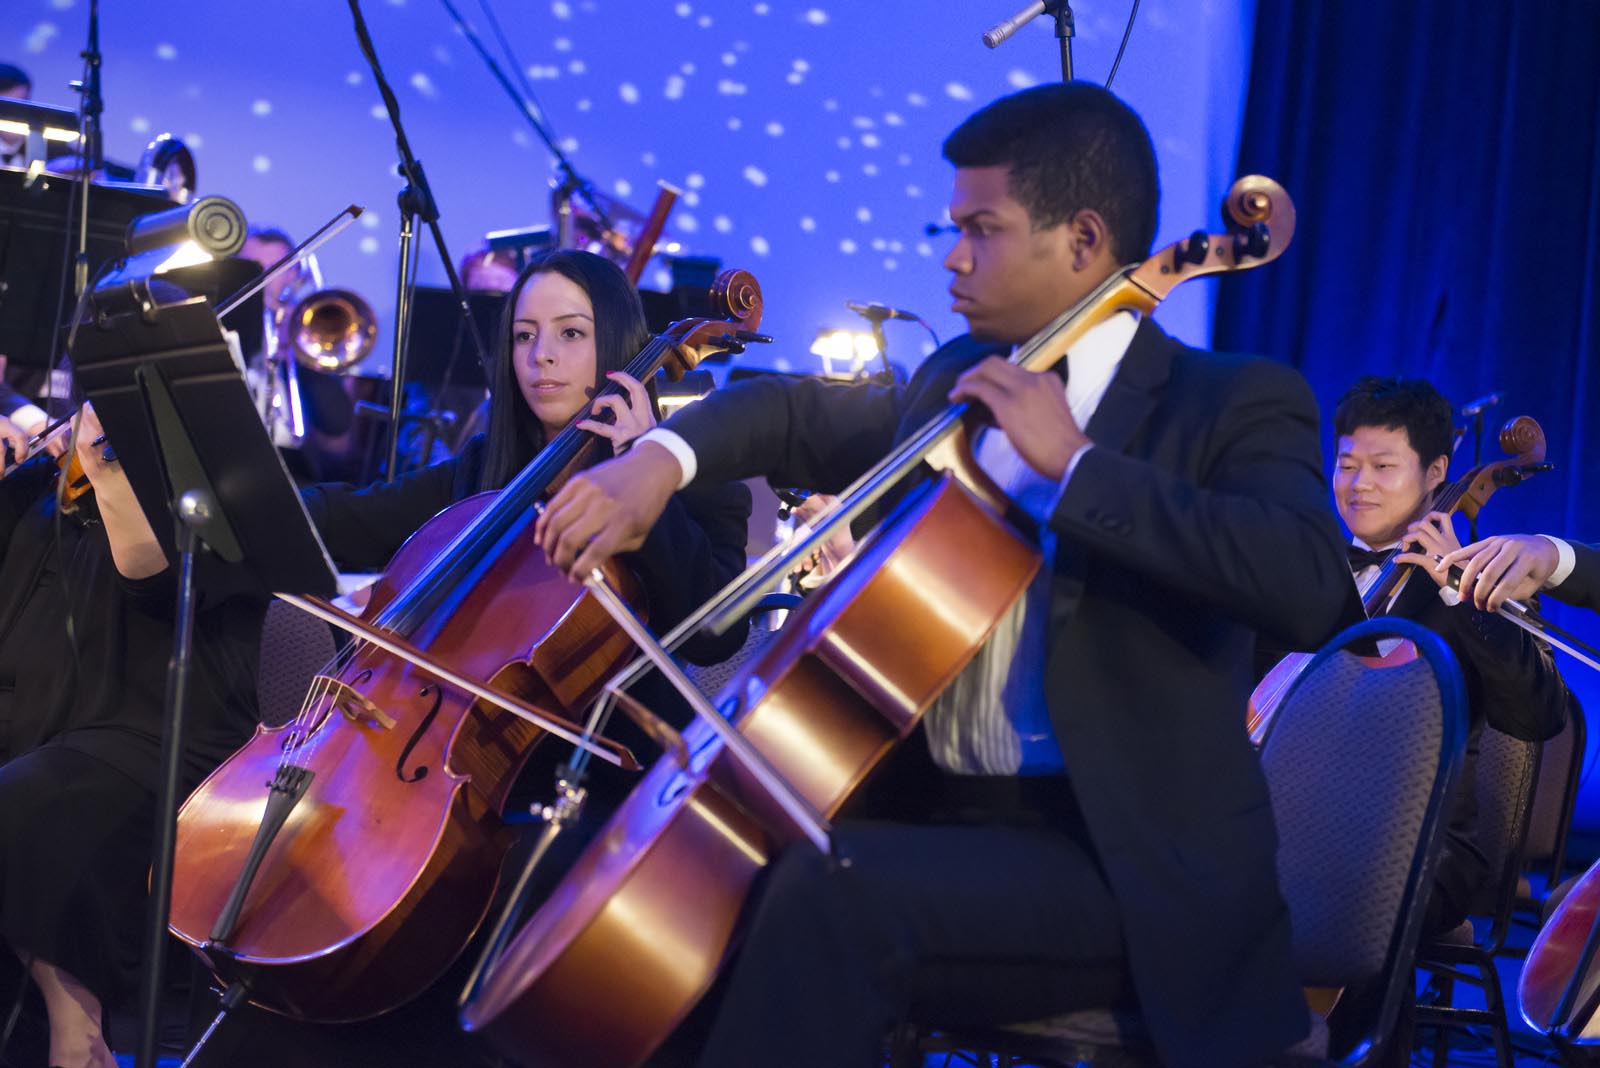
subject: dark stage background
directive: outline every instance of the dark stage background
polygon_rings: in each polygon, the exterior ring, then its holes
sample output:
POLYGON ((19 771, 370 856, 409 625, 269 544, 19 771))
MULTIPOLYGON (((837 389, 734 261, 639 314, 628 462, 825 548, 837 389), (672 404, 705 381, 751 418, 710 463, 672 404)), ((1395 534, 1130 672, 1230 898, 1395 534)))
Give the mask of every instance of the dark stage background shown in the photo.
MULTIPOLYGON (((1600 27, 1600 5, 1587 0, 1461 4, 1427 0, 1364 8, 1319 0, 1262 0, 1257 15, 1239 167, 1279 176, 1298 203, 1298 237, 1282 261, 1222 287, 1215 317, 1217 346, 1267 352, 1290 360, 1309 377, 1326 415, 1352 380, 1367 373, 1428 377, 1459 405, 1494 390, 1504 399, 1491 413, 1483 458, 1500 458, 1494 431, 1510 415, 1532 414, 1546 431, 1555 471, 1493 497, 1482 514, 1482 533, 1538 531, 1600 541, 1600 511, 1591 464, 1600 459, 1600 27)), ((1562 656, 1563 673, 1590 711, 1592 759, 1600 713, 1600 676, 1562 656)), ((1600 624, 1592 614, 1552 606, 1552 617, 1599 644, 1600 624)), ((1580 796, 1579 824, 1600 826, 1600 789, 1591 781, 1580 796)), ((1469 441, 1451 472, 1457 475, 1471 459, 1469 441)))

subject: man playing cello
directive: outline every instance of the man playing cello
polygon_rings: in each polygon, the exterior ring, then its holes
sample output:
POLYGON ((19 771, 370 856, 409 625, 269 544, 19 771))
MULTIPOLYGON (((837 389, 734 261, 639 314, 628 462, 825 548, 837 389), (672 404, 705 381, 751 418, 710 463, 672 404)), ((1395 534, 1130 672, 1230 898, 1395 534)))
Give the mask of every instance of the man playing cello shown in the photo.
POLYGON ((1280 364, 1190 350, 1132 314, 1116 314, 1087 333, 1066 357, 1067 379, 1024 371, 995 355, 1029 339, 1123 265, 1145 258, 1154 234, 1158 193, 1154 152, 1140 119, 1108 91, 1079 83, 1038 87, 997 101, 966 120, 943 146, 956 171, 950 211, 960 235, 946 259, 955 306, 972 331, 931 356, 905 388, 754 379, 689 406, 621 457, 579 475, 552 502, 537 531, 554 562, 579 574, 637 541, 678 485, 750 475, 835 493, 954 399, 982 403, 997 424, 976 441, 978 460, 1019 506, 1040 521, 1047 565, 986 647, 930 710, 905 754, 891 822, 837 821, 838 864, 807 846, 782 853, 750 908, 742 946, 700 1061, 704 1065, 878 1065, 885 1031, 908 1017, 952 1025, 1020 1021, 1079 1008, 1137 1002, 1162 1060, 1183 1067, 1265 1062, 1306 1034, 1308 1016, 1290 959, 1288 915, 1275 879, 1276 838, 1264 780, 1242 728, 1256 631, 1311 648, 1332 634, 1350 583, 1320 468, 1316 406, 1303 379, 1280 364))

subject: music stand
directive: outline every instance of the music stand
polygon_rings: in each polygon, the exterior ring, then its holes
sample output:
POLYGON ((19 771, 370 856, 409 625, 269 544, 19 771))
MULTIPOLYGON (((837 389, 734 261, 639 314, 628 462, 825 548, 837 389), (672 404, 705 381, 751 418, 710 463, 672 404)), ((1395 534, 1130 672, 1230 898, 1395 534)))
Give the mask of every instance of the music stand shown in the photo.
POLYGON ((163 953, 169 917, 184 713, 186 709, 194 617, 194 562, 199 550, 208 549, 227 562, 241 565, 262 590, 332 596, 337 588, 333 566, 255 408, 245 381, 229 352, 209 302, 203 296, 164 306, 154 300, 143 279, 95 294, 96 318, 80 327, 69 356, 78 385, 95 408, 153 531, 179 567, 174 651, 169 666, 150 912, 138 1066, 154 1068, 163 953), (119 301, 131 308, 106 314, 119 301))
MULTIPOLYGON (((77 179, 48 173, 32 176, 21 170, 0 167, 0 351, 8 355, 14 367, 25 366, 47 372, 55 364, 60 351, 59 321, 71 316, 74 295, 69 266, 73 250, 69 238, 76 221, 70 210, 79 192, 77 179)), ((125 255, 125 235, 130 223, 141 215, 173 205, 166 197, 94 185, 90 194, 88 258, 91 276, 102 266, 125 255)))
MULTIPOLYGON (((454 293, 450 288, 417 286, 415 290, 408 350, 409 379, 425 384, 436 393, 444 379, 447 368, 451 369, 451 385, 473 388, 486 388, 486 377, 454 293)), ((476 322, 498 324, 507 298, 503 293, 468 292, 467 298, 476 322)))

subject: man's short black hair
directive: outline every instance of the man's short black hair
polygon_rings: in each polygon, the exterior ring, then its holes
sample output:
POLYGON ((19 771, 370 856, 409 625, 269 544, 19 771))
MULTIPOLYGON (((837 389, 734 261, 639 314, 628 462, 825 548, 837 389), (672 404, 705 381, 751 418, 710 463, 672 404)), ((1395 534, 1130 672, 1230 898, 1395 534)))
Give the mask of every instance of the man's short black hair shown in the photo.
POLYGON ((1093 209, 1106 221, 1119 263, 1135 263, 1147 257, 1156 229, 1159 194, 1157 166, 1148 131, 1136 113, 1108 90, 1090 82, 1045 84, 998 99, 969 117, 944 141, 943 156, 956 167, 1008 166, 1010 194, 1025 207, 1036 230, 1063 224, 1078 210, 1093 209))
POLYGON ((20 67, 7 63, 0 63, 0 93, 6 92, 21 86, 32 89, 32 82, 30 76, 20 67))
POLYGON ((1360 379, 1340 399, 1334 415, 1335 434, 1341 437, 1352 435, 1357 428, 1370 426, 1405 430, 1410 444, 1425 468, 1441 456, 1450 457, 1454 438, 1453 409, 1449 401, 1430 383, 1424 380, 1393 377, 1366 376, 1360 379))

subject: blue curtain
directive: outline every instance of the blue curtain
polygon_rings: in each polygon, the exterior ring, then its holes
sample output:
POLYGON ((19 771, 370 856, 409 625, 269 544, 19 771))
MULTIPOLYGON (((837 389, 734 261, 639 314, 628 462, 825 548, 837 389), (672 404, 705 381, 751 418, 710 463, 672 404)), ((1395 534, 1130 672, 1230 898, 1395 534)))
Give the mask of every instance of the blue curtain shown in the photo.
MULTIPOLYGON (((1494 390, 1504 396, 1488 421, 1484 459, 1500 458, 1494 430, 1511 414, 1532 414, 1545 429, 1555 471, 1498 494, 1481 513, 1481 531, 1547 530, 1600 541, 1600 502, 1594 468, 1600 459, 1600 96, 1600 3, 1588 0, 1464 4, 1432 0, 1361 6, 1317 0, 1264 0, 1259 4, 1238 172, 1261 172, 1281 180, 1298 204, 1298 232, 1283 259, 1263 269, 1222 283, 1213 334, 1218 348, 1269 353, 1292 362, 1307 375, 1326 414, 1353 379, 1368 373, 1426 377, 1459 405, 1494 390)), ((1564 673, 1600 726, 1600 675, 1564 659, 1564 673)), ((1558 621, 1600 642, 1600 622, 1589 614, 1552 609, 1558 621)), ((1600 824, 1599 788, 1581 799, 1580 820, 1600 824)), ((1469 442, 1451 470, 1458 475, 1471 461, 1469 442)))

